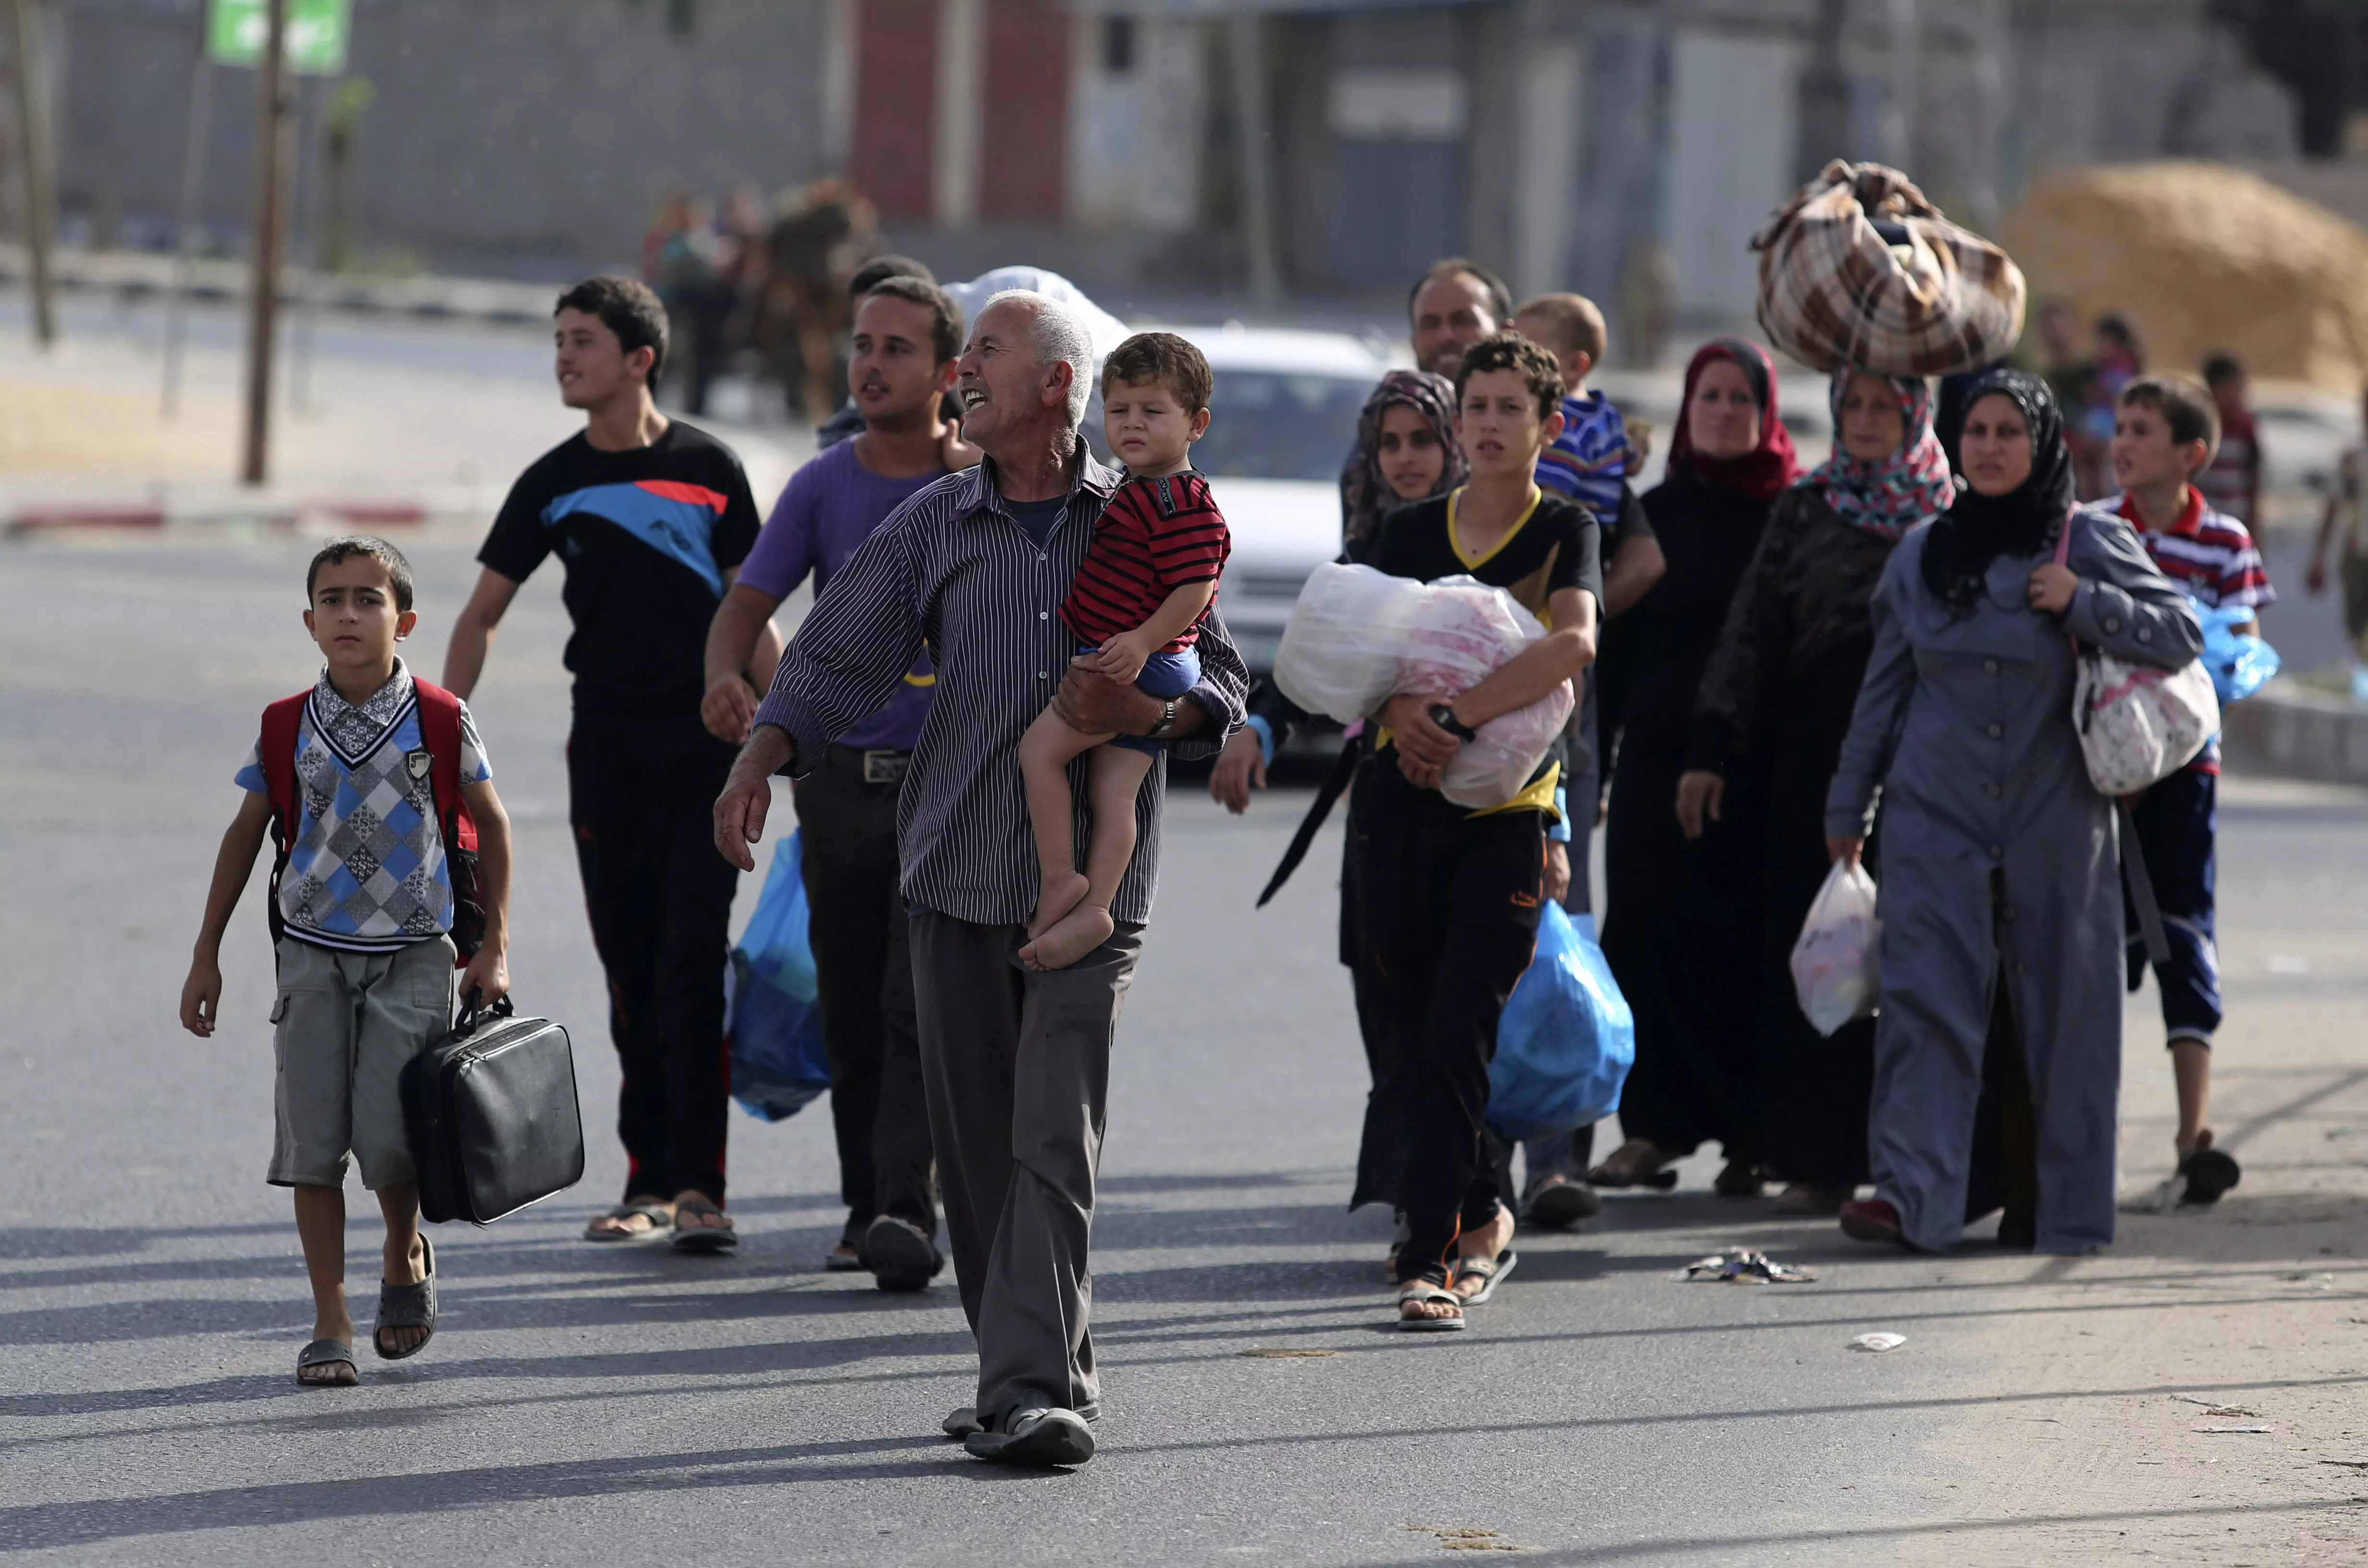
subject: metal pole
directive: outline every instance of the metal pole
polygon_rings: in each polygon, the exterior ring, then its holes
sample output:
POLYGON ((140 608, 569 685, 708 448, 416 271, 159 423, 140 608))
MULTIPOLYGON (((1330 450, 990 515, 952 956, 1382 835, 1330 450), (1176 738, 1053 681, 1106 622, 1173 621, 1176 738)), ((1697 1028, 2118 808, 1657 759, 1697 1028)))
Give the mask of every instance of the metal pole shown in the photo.
MULTIPOLYGON (((321 232, 321 170, 317 153, 308 158, 306 149, 316 144, 318 137, 303 133, 305 94, 300 81, 296 107, 297 136, 290 229, 297 237, 297 249, 303 259, 296 276, 300 290, 291 334, 291 400, 297 410, 311 411, 311 375, 314 335, 320 316, 321 232)), ((318 130, 320 94, 311 93, 314 108, 313 120, 318 130)))
POLYGON ((1255 302, 1269 307, 1280 302, 1281 291, 1273 226, 1269 137, 1267 125, 1266 78, 1262 19, 1247 9, 1236 9, 1230 17, 1230 38, 1235 92, 1248 288, 1255 302))
POLYGON ((1920 41, 1917 0, 1889 0, 1891 32, 1892 101, 1885 120, 1887 152, 1894 165, 1912 176, 1916 148, 1920 41))
POLYGON ((185 329, 185 299, 193 280, 195 233, 202 194, 206 150, 210 138, 211 100, 213 72, 205 51, 204 14, 200 12, 199 46, 193 69, 177 219, 177 253, 165 300, 163 350, 162 412, 168 418, 177 415, 185 329))
POLYGON ((54 344, 57 335, 51 259, 55 218, 55 170, 47 75, 38 0, 13 0, 20 138, 23 152, 26 196, 25 236, 30 268, 34 334, 44 349, 54 344))
POLYGON ((249 305, 245 428, 242 479, 247 485, 261 485, 268 479, 269 424, 279 285, 288 231, 287 184, 292 152, 292 78, 287 67, 286 44, 289 0, 268 0, 268 23, 265 51, 260 65, 254 225, 249 256, 249 305))

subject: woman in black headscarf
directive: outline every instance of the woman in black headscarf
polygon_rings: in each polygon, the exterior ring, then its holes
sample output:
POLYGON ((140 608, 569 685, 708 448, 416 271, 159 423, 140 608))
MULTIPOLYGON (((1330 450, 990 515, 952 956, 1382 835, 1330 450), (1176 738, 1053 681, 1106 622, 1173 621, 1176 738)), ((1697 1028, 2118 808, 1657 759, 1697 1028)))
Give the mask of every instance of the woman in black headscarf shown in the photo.
POLYGON ((2195 613, 2118 517, 2073 507, 2073 465, 2054 397, 2043 380, 2011 369, 1987 372, 1969 389, 1960 450, 1966 488, 1933 525, 1908 533, 1890 557, 1873 601, 1874 645, 1827 799, 1826 832, 1834 859, 1858 857, 1878 788, 1883 806, 1881 999, 1868 1140, 1875 1198, 1842 1205, 1842 1227, 1855 1237, 1937 1250, 1955 1243, 1965 1222, 2003 1206, 2002 1243, 2055 1253, 2089 1252, 2112 1240, 2123 936, 2113 803, 2091 788, 2070 712, 2077 660, 2072 640, 2132 662, 2174 670, 2197 656, 2203 638, 2195 613))
POLYGON ((1790 440, 1777 414, 1772 362, 1758 346, 1729 338, 1703 346, 1689 366, 1666 479, 1643 502, 1668 563, 1664 576, 1636 608, 1638 642, 1614 773, 1606 837, 1607 912, 1601 937, 1604 952, 1635 1017, 1635 1061, 1618 1112, 1627 1142, 1587 1176, 1594 1187, 1671 1186, 1667 1165, 1715 1139, 1727 1157, 1716 1187, 1732 1196, 1758 1193, 1753 1041, 1759 1010, 1768 763, 1764 745, 1728 759, 1721 812, 1690 836, 1679 820, 1678 785, 1687 763, 1696 688, 1777 498, 1798 474, 1790 440))
POLYGON ((1950 470, 1933 429, 1932 397, 1921 378, 1892 378, 1846 368, 1833 375, 1829 396, 1836 438, 1831 458, 1780 497, 1696 696, 1693 745, 1679 788, 1679 822, 1691 833, 1720 811, 1729 759, 1772 749, 1760 1007, 1756 1040, 1764 1165, 1789 1184, 1779 1204, 1789 1212, 1833 1214, 1866 1177, 1866 1114, 1873 1077, 1873 1022, 1856 1019, 1826 1038, 1803 1015, 1789 972, 1790 951, 1829 872, 1824 829, 1825 799, 1873 644, 1870 602, 1890 554, 1906 532, 1947 508, 1954 494, 1950 470))

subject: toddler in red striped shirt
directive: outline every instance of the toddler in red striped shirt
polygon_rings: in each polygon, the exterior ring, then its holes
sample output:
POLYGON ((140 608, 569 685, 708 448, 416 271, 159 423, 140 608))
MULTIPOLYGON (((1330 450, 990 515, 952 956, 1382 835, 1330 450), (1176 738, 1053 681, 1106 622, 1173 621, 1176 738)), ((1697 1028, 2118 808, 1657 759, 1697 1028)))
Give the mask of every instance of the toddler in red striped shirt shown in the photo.
POLYGON ((1200 680, 1197 634, 1214 599, 1229 545, 1228 530, 1202 477, 1191 469, 1190 447, 1208 428, 1212 372, 1200 350, 1172 333, 1144 333, 1129 338, 1110 356, 1103 371, 1105 438, 1129 475, 1104 509, 1059 614, 1087 666, 1167 701, 1167 711, 1149 737, 1084 733, 1070 728, 1048 705, 1020 740, 1019 757, 1040 864, 1040 896, 1020 960, 1039 971, 1065 968, 1097 949, 1114 930, 1109 906, 1137 844, 1135 800, 1181 699, 1200 680), (1084 870, 1077 869, 1067 764, 1087 752, 1092 827, 1084 870))

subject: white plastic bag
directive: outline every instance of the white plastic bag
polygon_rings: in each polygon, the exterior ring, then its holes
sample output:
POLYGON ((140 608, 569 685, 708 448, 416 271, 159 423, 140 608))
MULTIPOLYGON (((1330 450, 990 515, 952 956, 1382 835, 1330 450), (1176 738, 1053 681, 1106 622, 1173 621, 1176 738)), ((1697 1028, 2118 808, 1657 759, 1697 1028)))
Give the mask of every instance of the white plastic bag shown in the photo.
POLYGON ((1425 585, 1367 566, 1332 562, 1316 567, 1304 585, 1277 651, 1273 676, 1281 692, 1298 706, 1345 725, 1372 715, 1397 688, 1397 657, 1420 611, 1425 585))
POLYGON ((1876 886, 1861 863, 1836 861, 1810 910, 1789 961, 1801 1011, 1822 1035, 1830 1036, 1850 1021, 1874 1014, 1880 994, 1879 949, 1880 924, 1876 886))
MULTIPOLYGON (((1304 585, 1277 652, 1274 679, 1292 702, 1345 724, 1373 714, 1394 694, 1420 691, 1457 694, 1470 689, 1545 633, 1543 625, 1506 591, 1461 575, 1425 585, 1364 566, 1332 563, 1317 568, 1304 585)), ((1566 681, 1538 701, 1483 723, 1444 771, 1440 792, 1452 802, 1477 810, 1502 804, 1520 791, 1566 723, 1576 700, 1566 681)))

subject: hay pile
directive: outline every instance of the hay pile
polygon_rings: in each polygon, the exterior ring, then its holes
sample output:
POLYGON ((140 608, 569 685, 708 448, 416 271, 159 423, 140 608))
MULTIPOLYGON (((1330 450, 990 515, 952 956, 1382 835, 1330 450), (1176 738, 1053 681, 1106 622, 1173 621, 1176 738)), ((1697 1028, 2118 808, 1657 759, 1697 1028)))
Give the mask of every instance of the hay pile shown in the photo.
POLYGON ((2003 224, 2002 243, 2029 276, 2032 304, 2061 298, 2089 322, 2111 311, 2131 322, 2151 368, 2193 369, 2214 351, 2233 353, 2256 378, 2300 380, 2352 392, 2368 370, 2368 232, 2247 171, 2212 163, 2167 162, 2089 168, 2051 177, 2037 185, 2003 224))

